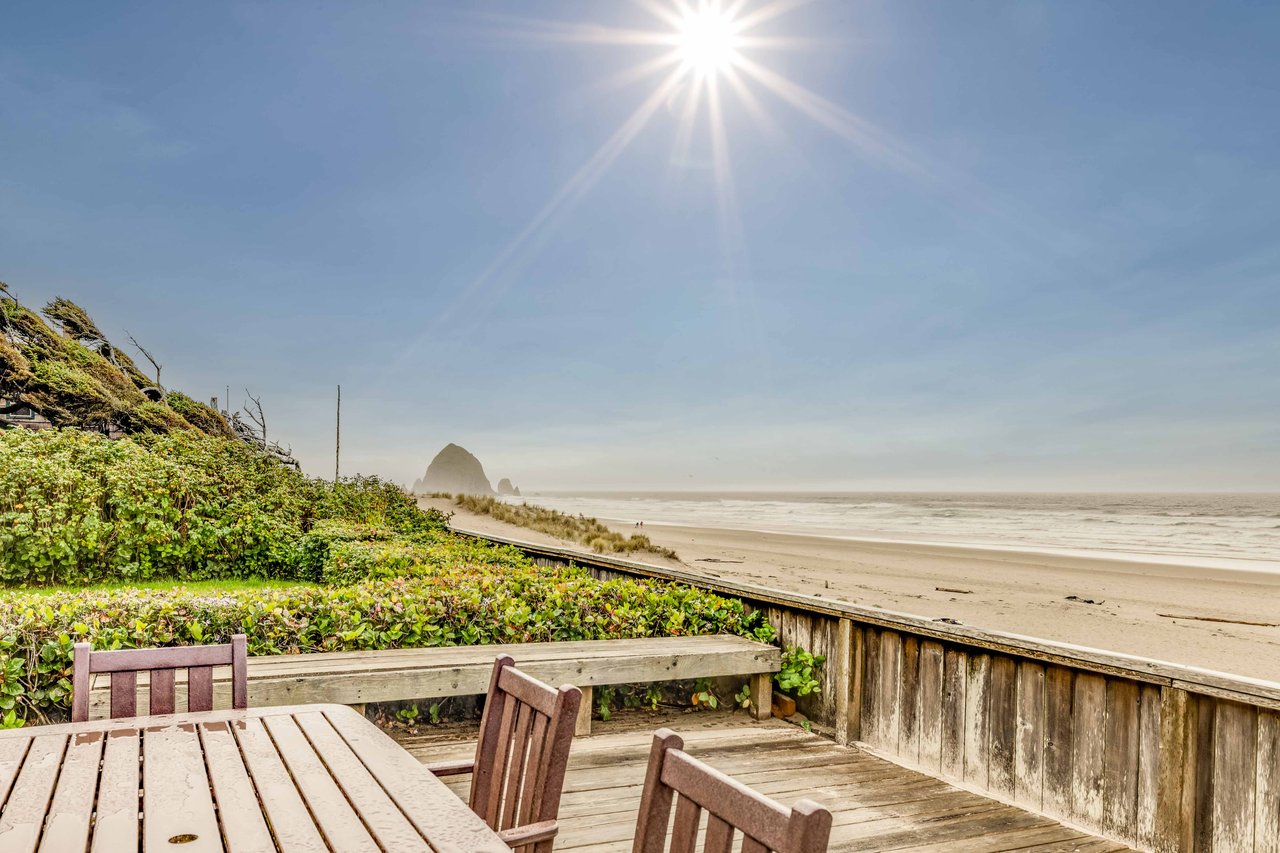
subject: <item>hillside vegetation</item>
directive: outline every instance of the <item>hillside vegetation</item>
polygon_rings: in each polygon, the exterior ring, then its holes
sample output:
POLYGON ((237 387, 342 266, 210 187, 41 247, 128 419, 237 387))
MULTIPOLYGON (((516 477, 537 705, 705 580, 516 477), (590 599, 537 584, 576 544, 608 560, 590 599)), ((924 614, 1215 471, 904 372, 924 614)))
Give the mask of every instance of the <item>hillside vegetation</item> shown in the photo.
POLYGON ((228 420, 215 410, 179 392, 165 392, 156 381, 144 374, 127 353, 112 344, 81 307, 61 297, 46 304, 42 316, 13 298, 7 286, 0 282, 0 397, 30 405, 57 426, 96 429, 113 428, 125 433, 191 431, 230 438, 234 433, 228 420))

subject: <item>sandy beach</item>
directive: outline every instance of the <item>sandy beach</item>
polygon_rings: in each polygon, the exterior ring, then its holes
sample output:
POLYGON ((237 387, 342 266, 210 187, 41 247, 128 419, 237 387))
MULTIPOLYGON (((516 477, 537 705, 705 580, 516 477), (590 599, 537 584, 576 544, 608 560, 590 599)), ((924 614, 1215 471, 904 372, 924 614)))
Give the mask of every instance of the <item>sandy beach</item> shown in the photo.
MULTIPOLYGON (((647 524, 643 532, 657 544, 676 549, 683 567, 706 574, 934 618, 948 617, 973 626, 1028 635, 1271 680, 1280 681, 1280 574, 1189 567, 1145 562, 948 546, 868 542, 813 536, 647 524)), ((451 523, 458 528, 546 544, 568 544, 532 531, 459 510, 448 501, 422 501, 455 514, 451 523)), ((622 533, 635 532, 630 524, 610 524, 622 533)), ((644 562, 663 563, 659 558, 637 557, 644 562)))

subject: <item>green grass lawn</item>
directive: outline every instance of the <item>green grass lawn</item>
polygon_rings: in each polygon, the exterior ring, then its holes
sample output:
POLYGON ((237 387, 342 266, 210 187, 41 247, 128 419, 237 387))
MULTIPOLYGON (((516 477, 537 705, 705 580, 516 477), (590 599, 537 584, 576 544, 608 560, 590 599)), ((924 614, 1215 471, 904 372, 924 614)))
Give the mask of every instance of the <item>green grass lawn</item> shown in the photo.
POLYGON ((188 592, 215 594, 219 593, 249 590, 280 589, 294 587, 313 587, 319 585, 293 580, 226 579, 183 582, 171 580, 162 580, 139 582, 122 581, 81 586, 12 587, 7 590, 16 593, 49 594, 64 592, 97 592, 136 589, 181 589, 188 592))

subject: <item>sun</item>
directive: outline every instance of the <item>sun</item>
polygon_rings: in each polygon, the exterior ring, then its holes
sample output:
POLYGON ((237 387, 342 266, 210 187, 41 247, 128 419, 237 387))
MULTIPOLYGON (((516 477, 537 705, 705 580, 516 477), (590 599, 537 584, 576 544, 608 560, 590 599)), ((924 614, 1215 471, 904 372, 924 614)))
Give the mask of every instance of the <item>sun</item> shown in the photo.
POLYGON ((722 9, 718 3, 703 2, 696 8, 686 7, 676 26, 675 42, 677 52, 683 63, 700 76, 708 77, 731 68, 737 59, 740 44, 739 29, 735 22, 733 14, 722 9))

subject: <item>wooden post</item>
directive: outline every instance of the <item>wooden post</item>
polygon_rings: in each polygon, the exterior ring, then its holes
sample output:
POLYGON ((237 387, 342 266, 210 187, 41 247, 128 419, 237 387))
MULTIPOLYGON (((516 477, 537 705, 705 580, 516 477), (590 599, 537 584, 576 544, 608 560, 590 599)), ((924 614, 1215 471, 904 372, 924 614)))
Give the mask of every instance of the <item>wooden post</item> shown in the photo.
POLYGON ((754 719, 759 720, 769 719, 772 712, 772 673, 767 673, 750 675, 750 691, 751 713, 754 719))
POLYGON ((591 732, 592 718, 594 706, 594 691, 592 685, 584 685, 579 688, 582 694, 575 725, 575 737, 589 736, 591 732))
POLYGON ((338 481, 340 468, 340 429, 341 407, 341 387, 339 383, 337 387, 336 416, 335 425, 335 486, 338 481))

